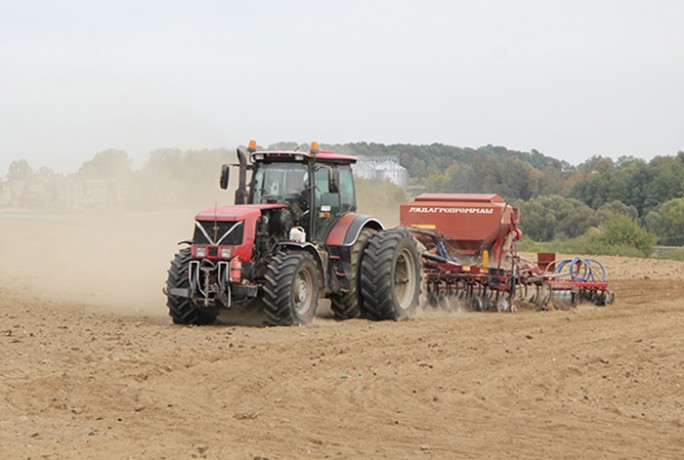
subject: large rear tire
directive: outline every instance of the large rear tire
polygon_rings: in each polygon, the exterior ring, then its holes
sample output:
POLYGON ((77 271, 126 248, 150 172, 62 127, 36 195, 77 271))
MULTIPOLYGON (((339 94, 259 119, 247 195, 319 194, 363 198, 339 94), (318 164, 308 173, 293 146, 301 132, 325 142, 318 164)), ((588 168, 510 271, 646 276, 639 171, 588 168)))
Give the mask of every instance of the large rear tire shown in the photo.
POLYGON ((415 240, 409 232, 404 230, 387 230, 370 237, 361 262, 361 294, 363 311, 368 318, 375 320, 396 320, 408 316, 414 312, 418 304, 420 291, 421 273, 419 256, 415 240))
MULTIPOLYGON (((215 308, 206 308, 199 309, 194 306, 190 298, 176 296, 169 294, 167 296, 167 307, 174 323, 187 325, 191 324, 198 325, 204 325, 213 323, 216 319, 219 311, 215 308)), ((191 256, 191 252, 190 248, 184 248, 179 251, 172 262, 169 270, 166 285, 167 291, 171 292, 173 288, 189 289, 190 285, 188 273, 191 256)))
POLYGON ((365 228, 360 232, 356 241, 352 247, 350 257, 350 288, 348 292, 330 295, 331 309, 336 319, 344 320, 359 317, 362 311, 360 291, 360 263, 362 256, 364 250, 370 237, 377 233, 377 229, 365 228))
POLYGON ((306 252, 289 252, 279 254, 271 258, 267 264, 263 285, 263 307, 267 323, 271 325, 296 325, 309 323, 315 316, 318 303, 319 287, 319 276, 316 261, 306 252))

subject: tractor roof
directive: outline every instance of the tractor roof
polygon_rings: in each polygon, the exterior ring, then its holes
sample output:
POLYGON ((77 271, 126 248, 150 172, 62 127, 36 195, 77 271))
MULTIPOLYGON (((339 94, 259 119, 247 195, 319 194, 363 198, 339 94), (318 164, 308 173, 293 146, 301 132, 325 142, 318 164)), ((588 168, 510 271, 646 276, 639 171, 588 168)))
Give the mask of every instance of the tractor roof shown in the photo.
POLYGON ((326 162, 347 163, 349 164, 356 163, 357 158, 352 156, 339 154, 329 151, 322 150, 315 154, 305 151, 291 150, 286 151, 257 151, 252 153, 252 160, 257 161, 261 161, 265 159, 276 160, 297 160, 299 156, 303 162, 304 159, 309 159, 326 162))

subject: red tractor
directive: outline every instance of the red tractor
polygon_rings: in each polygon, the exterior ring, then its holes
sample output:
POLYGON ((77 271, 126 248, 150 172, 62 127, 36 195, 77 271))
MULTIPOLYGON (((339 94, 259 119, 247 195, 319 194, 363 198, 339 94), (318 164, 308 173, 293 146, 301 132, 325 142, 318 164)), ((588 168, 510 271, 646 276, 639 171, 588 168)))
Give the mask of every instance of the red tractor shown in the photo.
MULTIPOLYGON (((211 324, 221 311, 244 311, 260 313, 264 323, 271 325, 291 325, 309 323, 316 314, 319 297, 329 297, 335 318, 346 319, 361 316, 376 320, 398 319, 409 314, 416 308, 420 291, 421 263, 415 240, 408 231, 399 229, 386 230, 377 219, 356 213, 356 199, 351 167, 357 158, 319 150, 316 142, 312 143, 310 151, 256 151, 256 143, 251 141, 246 152, 237 148, 239 177, 234 206, 220 206, 197 213, 193 239, 183 242, 190 246, 180 250, 171 263, 165 290, 170 315, 176 324, 211 324), (247 185, 247 172, 251 172, 251 183, 247 185)), ((230 165, 223 165, 220 184, 223 189, 228 188, 230 165)))

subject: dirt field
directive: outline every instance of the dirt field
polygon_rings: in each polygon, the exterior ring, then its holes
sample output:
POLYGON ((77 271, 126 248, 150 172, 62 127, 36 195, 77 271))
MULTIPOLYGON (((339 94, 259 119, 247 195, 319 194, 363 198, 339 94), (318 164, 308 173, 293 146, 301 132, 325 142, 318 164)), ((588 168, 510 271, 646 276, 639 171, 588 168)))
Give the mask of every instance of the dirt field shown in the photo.
POLYGON ((160 291, 177 241, 190 236, 192 212, 149 215, 4 215, 0 220, 0 446, 1 458, 210 458, 214 459, 353 458, 419 459, 490 458, 684 458, 684 263, 603 257, 618 301, 610 307, 581 306, 576 309, 545 312, 523 311, 515 314, 422 312, 414 319, 400 322, 334 321, 324 309, 310 326, 295 328, 259 328, 230 325, 197 328, 172 326, 160 291))

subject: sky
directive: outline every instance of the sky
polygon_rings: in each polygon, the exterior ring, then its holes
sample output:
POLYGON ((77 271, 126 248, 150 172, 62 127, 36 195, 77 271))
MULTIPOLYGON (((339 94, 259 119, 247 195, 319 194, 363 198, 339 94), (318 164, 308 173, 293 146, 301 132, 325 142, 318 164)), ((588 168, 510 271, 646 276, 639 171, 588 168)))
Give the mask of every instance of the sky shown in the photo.
POLYGON ((432 144, 436 142, 465 147, 491 144, 524 151, 533 149, 576 165, 597 154, 614 158, 626 155, 649 159, 656 155, 673 155, 684 148, 684 2, 675 0, 511 1, 298 0, 280 1, 136 1, 0 0, 0 177, 14 159, 26 159, 34 169, 43 165, 63 174, 73 172, 103 149, 124 149, 139 167, 154 148, 232 148, 253 138, 263 145, 283 141, 334 143, 361 142, 432 144))

